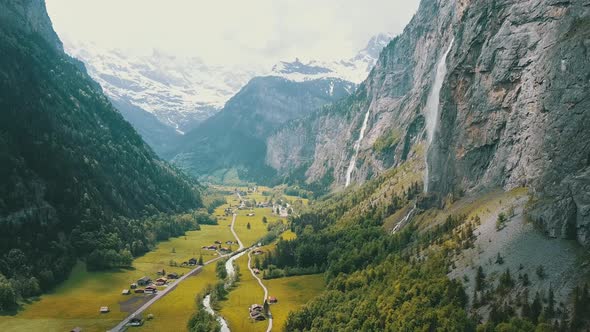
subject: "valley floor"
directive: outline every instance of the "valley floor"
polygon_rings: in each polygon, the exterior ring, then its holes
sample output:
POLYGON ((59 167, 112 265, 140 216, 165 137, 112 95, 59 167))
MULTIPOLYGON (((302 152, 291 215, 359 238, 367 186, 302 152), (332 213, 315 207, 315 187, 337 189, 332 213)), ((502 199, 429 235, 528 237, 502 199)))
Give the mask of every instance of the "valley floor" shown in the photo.
MULTIPOLYGON (((204 262, 220 256, 217 252, 200 249, 216 242, 236 241, 230 229, 232 217, 224 215, 224 209, 230 206, 235 207, 240 203, 237 195, 228 195, 226 204, 217 208, 215 214, 219 225, 201 225, 201 231, 189 231, 183 236, 159 243, 154 250, 134 260, 131 268, 96 272, 88 272, 81 261, 73 270, 69 278, 52 292, 26 304, 15 314, 0 316, 0 330, 4 332, 37 331, 67 331, 80 326, 84 332, 103 331, 112 328, 150 299, 151 295, 138 294, 122 295, 122 289, 130 289, 130 284, 147 275, 154 281, 157 277, 156 272, 163 269, 168 273, 175 272, 181 275, 191 271, 192 267, 171 266, 202 255, 204 262), (110 313, 100 314, 99 308, 109 306, 110 313)), ((187 322, 196 309, 195 296, 218 281, 214 263, 204 267, 200 272, 182 282, 172 291, 153 304, 144 312, 143 317, 152 314, 155 318, 146 322, 138 331, 186 331, 187 322)), ((323 278, 319 276, 290 277, 280 280, 264 281, 282 302, 272 307, 277 319, 276 330, 280 329, 289 310, 302 304, 323 288, 323 278)), ((262 290, 247 270, 247 254, 237 260, 242 272, 242 281, 230 294, 230 300, 223 303, 221 314, 227 317, 232 327, 239 325, 243 317, 247 318, 250 296, 255 296, 255 303, 262 301, 262 290)), ((268 208, 238 209, 234 230, 246 247, 253 245, 267 233, 267 224, 262 221, 265 216, 268 222, 281 219, 268 208), (247 216, 253 212, 255 216, 247 216)), ((247 198, 263 201, 267 198, 260 193, 253 193, 247 198)), ((295 234, 286 232, 285 237, 291 237, 295 234)), ((237 250, 237 244, 232 244, 232 249, 237 250)), ((239 327, 233 331, 242 331, 239 327)))

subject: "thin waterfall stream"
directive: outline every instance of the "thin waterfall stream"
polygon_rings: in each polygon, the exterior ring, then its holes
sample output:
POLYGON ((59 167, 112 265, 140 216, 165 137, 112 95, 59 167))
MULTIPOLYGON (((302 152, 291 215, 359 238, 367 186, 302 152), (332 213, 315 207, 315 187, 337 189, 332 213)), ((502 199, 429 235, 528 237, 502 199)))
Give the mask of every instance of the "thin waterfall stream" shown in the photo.
POLYGON ((350 184, 352 173, 355 168, 358 155, 361 143, 364 137, 367 126, 370 113, 370 109, 368 109, 365 115, 364 120, 362 126, 360 130, 359 136, 354 146, 354 152, 351 158, 346 174, 346 178, 345 187, 348 187, 350 184))
POLYGON ((424 110, 426 123, 427 139, 427 143, 425 159, 426 167, 424 181, 424 192, 428 192, 429 186, 429 174, 428 155, 428 151, 432 143, 435 131, 438 125, 440 114, 440 92, 447 72, 446 59, 454 43, 454 37, 450 43, 447 49, 438 62, 436 70, 436 75, 429 95, 427 99, 426 106, 424 110))

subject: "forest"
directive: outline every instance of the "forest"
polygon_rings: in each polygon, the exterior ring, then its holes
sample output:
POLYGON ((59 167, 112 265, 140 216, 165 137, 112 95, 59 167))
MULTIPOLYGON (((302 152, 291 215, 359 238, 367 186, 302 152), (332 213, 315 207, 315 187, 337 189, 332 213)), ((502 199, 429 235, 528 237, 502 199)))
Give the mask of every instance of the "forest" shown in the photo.
POLYGON ((76 259, 88 259, 89 267, 96 269, 127 265, 133 256, 145 252, 156 241, 195 227, 196 222, 172 221, 150 216, 172 215, 202 207, 199 184, 157 157, 106 98, 101 89, 87 74, 83 64, 51 45, 39 35, 28 33, 2 20, 0 28, 0 77, 0 183, 0 273, 1 297, 9 299, 0 303, 3 310, 12 297, 28 297, 47 290, 66 278, 76 259))

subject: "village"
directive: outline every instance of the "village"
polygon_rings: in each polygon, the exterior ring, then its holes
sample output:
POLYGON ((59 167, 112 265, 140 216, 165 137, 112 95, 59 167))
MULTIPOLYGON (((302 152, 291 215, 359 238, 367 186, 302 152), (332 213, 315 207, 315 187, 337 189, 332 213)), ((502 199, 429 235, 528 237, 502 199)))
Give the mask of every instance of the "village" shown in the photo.
POLYGON ((78 311, 60 314, 64 319, 51 321, 63 331, 95 332, 113 329, 113 320, 122 324, 116 330, 134 329, 147 332, 168 330, 183 330, 194 309, 194 296, 219 280, 216 274, 216 265, 207 263, 242 252, 246 254, 234 261, 236 270, 241 271, 239 281, 229 292, 227 298, 219 302, 214 314, 225 319, 230 327, 246 327, 246 331, 258 331, 272 324, 274 329, 280 329, 289 313, 324 286, 322 276, 302 276, 274 279, 265 279, 269 271, 261 268, 257 261, 263 261, 272 250, 277 237, 267 237, 272 233, 290 239, 295 235, 290 232, 286 218, 307 204, 307 200, 294 196, 285 195, 282 188, 241 188, 236 190, 225 187, 220 189, 226 202, 210 214, 217 220, 217 224, 202 224, 200 229, 160 243, 147 254, 135 259, 132 268, 98 272, 87 271, 83 263, 77 266, 73 276, 80 276, 82 283, 76 282, 76 278, 64 284, 63 290, 53 295, 48 295, 49 299, 33 303, 25 313, 37 314, 42 311, 53 313, 58 311, 60 306, 76 307, 78 311), (72 320, 82 314, 96 320, 94 327, 83 319, 72 320), (247 250, 241 251, 236 235, 247 250), (234 234, 230 228, 236 215, 234 234), (84 299, 77 297, 81 293, 89 294, 84 299), (248 262, 246 253, 252 256, 252 262, 248 262), (263 291, 261 283, 269 290, 263 291), (261 278, 260 284, 254 276, 261 278), (265 238, 275 240, 261 241, 265 238))

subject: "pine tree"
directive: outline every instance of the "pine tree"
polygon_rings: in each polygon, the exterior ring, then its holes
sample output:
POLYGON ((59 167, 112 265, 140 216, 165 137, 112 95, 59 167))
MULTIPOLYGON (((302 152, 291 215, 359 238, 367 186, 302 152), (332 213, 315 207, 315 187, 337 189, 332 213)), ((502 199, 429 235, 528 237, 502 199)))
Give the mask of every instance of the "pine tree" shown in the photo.
POLYGON ((200 255, 198 261, 198 265, 202 265, 200 266, 204 265, 203 259, 202 255, 200 255))
POLYGON ((476 291, 480 291, 484 289, 485 285, 485 277, 486 277, 481 266, 479 266, 477 272, 475 280, 476 284, 475 285, 475 289, 476 291))
POLYGON ((247 229, 250 230, 251 228, 251 226, 249 222, 247 224, 247 229))
POLYGON ((542 303, 540 297, 540 293, 536 292, 534 300, 531 306, 531 320, 536 324, 540 315, 542 311, 542 303))
POLYGON ((545 316, 546 318, 550 318, 554 316, 555 312, 555 304, 554 293, 552 287, 550 286, 549 290, 548 299, 548 303, 546 308, 545 309, 545 316))

